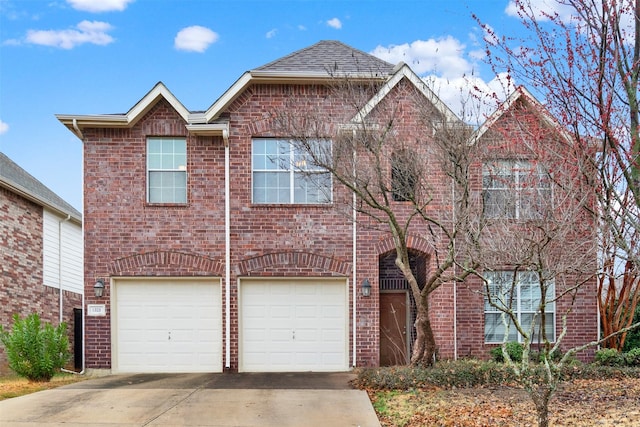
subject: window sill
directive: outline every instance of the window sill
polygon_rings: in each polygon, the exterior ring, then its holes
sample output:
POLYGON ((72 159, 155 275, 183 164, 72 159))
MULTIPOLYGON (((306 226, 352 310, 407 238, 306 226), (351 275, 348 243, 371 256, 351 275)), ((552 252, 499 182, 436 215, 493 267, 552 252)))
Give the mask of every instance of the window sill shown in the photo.
POLYGON ((309 204, 297 203, 293 204, 283 203, 282 204, 276 203, 252 203, 251 206, 253 208, 317 208, 330 208, 334 207, 334 203, 323 203, 309 204))
POLYGON ((157 208, 185 208, 189 207, 189 203, 154 203, 146 202, 144 207, 157 208))

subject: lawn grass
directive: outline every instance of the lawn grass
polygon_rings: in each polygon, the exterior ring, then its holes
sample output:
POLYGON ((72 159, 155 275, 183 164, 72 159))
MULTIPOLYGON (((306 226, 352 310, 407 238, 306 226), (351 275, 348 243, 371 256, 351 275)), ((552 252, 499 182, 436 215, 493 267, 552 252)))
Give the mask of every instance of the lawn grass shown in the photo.
POLYGON ((39 391, 51 389, 65 385, 72 384, 86 379, 86 377, 81 375, 66 373, 59 373, 54 376, 50 382, 32 382, 26 379, 13 374, 4 375, 0 376, 0 401, 7 399, 21 396, 39 391))

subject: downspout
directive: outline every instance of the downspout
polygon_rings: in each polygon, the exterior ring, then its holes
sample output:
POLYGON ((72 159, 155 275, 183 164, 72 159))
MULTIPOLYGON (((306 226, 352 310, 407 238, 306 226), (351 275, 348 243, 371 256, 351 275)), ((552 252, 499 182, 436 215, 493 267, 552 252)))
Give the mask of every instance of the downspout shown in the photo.
MULTIPOLYGON (((354 191, 352 195, 352 215, 353 219, 352 224, 353 229, 352 232, 352 238, 353 240, 352 245, 353 251, 352 255, 353 275, 352 292, 353 304, 352 313, 353 347, 352 365, 355 369, 356 365, 356 352, 357 348, 356 337, 357 330, 356 319, 356 310, 357 306, 356 302, 357 296, 357 229, 356 192, 354 191)), ((355 178, 356 166, 356 153, 354 149, 353 154, 353 173, 355 178)), ((356 132, 354 128, 353 133, 354 140, 356 132)))
MULTIPOLYGON (((456 265, 454 261, 453 268, 454 277, 453 284, 453 327, 454 349, 454 360, 458 360, 457 330, 457 280, 455 279, 456 275, 456 265)), ((455 183, 452 177, 451 191, 452 199, 452 216, 454 227, 455 227, 456 216, 455 205, 455 183)), ((457 254, 455 243, 455 237, 452 243, 454 247, 454 258, 457 254)))
POLYGON ((230 159, 229 132, 225 128, 222 132, 225 150, 225 333, 226 337, 225 342, 225 368, 230 369, 230 354, 231 350, 230 343, 230 182, 230 159))
POLYGON ((63 323, 63 298, 62 275, 62 224, 70 220, 71 216, 69 213, 66 218, 59 221, 58 226, 58 258, 59 256, 58 265, 58 271, 59 293, 59 323, 63 323))
POLYGON ((81 140, 82 142, 84 137, 82 132, 77 123, 77 119, 75 117, 72 122, 73 126, 74 129, 76 134, 81 140))
MULTIPOLYGON (((81 354, 82 362, 82 368, 80 372, 76 372, 71 370, 61 369, 65 372, 81 375, 85 374, 85 357, 86 359, 85 348, 86 343, 85 336, 85 303, 84 280, 84 273, 83 275, 82 298, 81 306, 82 308, 82 350, 81 354)), ((81 165, 82 187, 83 191, 82 196, 82 205, 84 209, 84 151, 82 149, 82 156, 81 165)), ((73 127, 81 141, 84 145, 84 136, 77 123, 77 119, 73 118, 73 127)), ((83 267, 84 265, 84 237, 85 233, 84 222, 84 210, 81 220, 82 246, 83 248, 83 267)))

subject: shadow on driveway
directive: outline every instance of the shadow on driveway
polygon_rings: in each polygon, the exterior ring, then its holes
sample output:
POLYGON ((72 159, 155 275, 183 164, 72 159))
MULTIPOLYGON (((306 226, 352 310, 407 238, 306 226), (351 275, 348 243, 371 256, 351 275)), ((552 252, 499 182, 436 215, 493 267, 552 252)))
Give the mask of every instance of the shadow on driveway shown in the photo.
POLYGON ((76 383, 65 387, 79 389, 107 389, 122 388, 161 389, 165 388, 178 389, 256 389, 267 390, 271 389, 316 390, 347 390, 352 389, 350 382, 356 378, 356 374, 348 373, 328 373, 305 372, 301 373, 232 373, 210 374, 145 374, 117 375, 76 383))

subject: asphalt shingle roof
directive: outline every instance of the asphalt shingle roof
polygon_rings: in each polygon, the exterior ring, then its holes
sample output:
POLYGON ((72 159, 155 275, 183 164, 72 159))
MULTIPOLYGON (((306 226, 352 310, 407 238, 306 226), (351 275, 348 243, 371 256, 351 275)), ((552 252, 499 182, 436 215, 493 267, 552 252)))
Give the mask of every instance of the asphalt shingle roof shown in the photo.
POLYGON ((291 72, 316 74, 325 73, 334 74, 364 74, 383 77, 392 73, 394 65, 338 41, 324 40, 315 44, 292 53, 255 69, 255 71, 280 72, 291 72))
POLYGON ((46 205, 72 216, 77 220, 81 220, 81 213, 68 203, 23 169, 10 159, 3 153, 0 152, 0 185, 4 186, 7 185, 20 191, 30 196, 44 205, 46 205))

